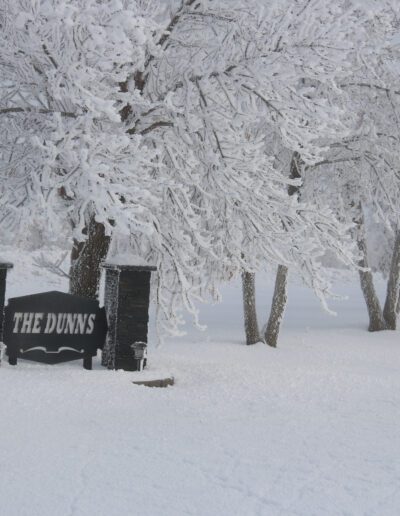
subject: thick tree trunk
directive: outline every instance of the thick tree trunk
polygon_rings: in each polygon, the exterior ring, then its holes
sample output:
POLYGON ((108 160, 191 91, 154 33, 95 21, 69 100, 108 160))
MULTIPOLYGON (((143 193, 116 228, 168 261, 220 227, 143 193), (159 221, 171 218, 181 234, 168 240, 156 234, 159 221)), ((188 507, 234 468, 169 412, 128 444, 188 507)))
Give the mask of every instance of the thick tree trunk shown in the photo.
MULTIPOLYGON (((97 299, 101 274, 101 262, 106 258, 110 243, 110 237, 105 235, 105 230, 103 225, 95 221, 93 214, 90 214, 84 232, 87 238, 84 242, 79 242, 74 239, 71 255, 70 280, 70 293, 88 298, 97 299)), ((128 120, 132 112, 132 108, 129 104, 125 104, 119 112, 122 124, 128 120)), ((144 88, 142 73, 135 74, 135 81, 140 88, 144 88)), ((124 81, 119 84, 121 93, 128 93, 128 81, 124 81)))
MULTIPOLYGON (((359 269, 359 274, 361 287, 367 307, 369 318, 369 324, 368 331, 372 332, 386 329, 386 325, 379 300, 374 285, 372 272, 370 270, 364 271, 359 269)), ((360 267, 368 269, 368 257, 366 240, 364 226, 364 220, 361 203, 359 206, 359 213, 355 221, 357 228, 357 244, 362 256, 359 262, 360 267)))
POLYGON ((107 255, 110 242, 110 238, 105 235, 104 226, 96 222, 92 216, 86 228, 87 235, 87 239, 82 242, 74 241, 71 256, 70 279, 70 293, 84 297, 94 299, 98 299, 98 294, 101 271, 100 265, 107 255))
POLYGON ((385 320, 387 329, 394 330, 396 329, 398 310, 400 283, 400 230, 397 230, 396 235, 392 257, 390 272, 387 285, 387 290, 386 299, 383 312, 383 316, 385 320))
POLYGON ((277 347, 277 344, 280 327, 283 319, 287 301, 287 289, 288 267, 279 264, 277 272, 271 310, 264 336, 265 342, 272 347, 277 347))
POLYGON ((244 320, 246 339, 246 344, 249 345, 255 344, 261 340, 258 325, 256 308, 255 285, 255 273, 243 272, 242 275, 243 308, 244 312, 244 320))

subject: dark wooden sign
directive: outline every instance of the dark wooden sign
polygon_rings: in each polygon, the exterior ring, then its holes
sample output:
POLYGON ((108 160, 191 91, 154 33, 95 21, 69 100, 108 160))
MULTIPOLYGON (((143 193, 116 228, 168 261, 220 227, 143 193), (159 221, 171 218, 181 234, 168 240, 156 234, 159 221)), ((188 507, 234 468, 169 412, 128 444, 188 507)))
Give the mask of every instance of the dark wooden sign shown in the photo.
POLYGON ((18 358, 32 360, 51 364, 83 358, 85 368, 90 369, 92 357, 97 354, 97 349, 103 347, 107 331, 107 326, 104 308, 100 308, 97 301, 55 291, 33 295, 11 298, 5 308, 4 331, 3 339, 6 346, 10 364, 16 365, 18 358))

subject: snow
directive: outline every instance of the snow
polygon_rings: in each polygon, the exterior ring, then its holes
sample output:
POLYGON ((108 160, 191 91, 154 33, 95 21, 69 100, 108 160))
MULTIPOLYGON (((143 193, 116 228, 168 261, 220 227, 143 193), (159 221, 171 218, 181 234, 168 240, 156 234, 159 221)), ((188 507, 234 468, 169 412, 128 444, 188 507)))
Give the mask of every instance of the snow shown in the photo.
POLYGON ((155 267, 156 265, 154 262, 146 260, 138 255, 135 255, 131 253, 125 253, 127 254, 122 253, 122 254, 113 255, 112 258, 108 259, 106 263, 113 266, 131 266, 138 267, 142 266, 147 267, 155 267))
MULTIPOLYGON (((102 369, 97 360, 93 371, 85 371, 79 361, 52 366, 20 361, 15 368, 3 361, 0 371, 0 433, 0 481, 1 514, 7 516, 128 516, 310 515, 397 515, 400 504, 400 436, 400 349, 398 332, 366 333, 366 316, 357 284, 342 284, 336 288, 349 299, 333 304, 338 317, 325 314, 309 291, 292 284, 288 309, 278 350, 260 344, 246 348, 242 343, 241 294, 238 284, 224 288, 222 305, 204 307, 202 316, 209 326, 206 334, 190 328, 187 337, 172 340, 162 347, 150 346, 149 369, 146 373, 113 372, 102 369), (172 376, 177 384, 164 390, 132 385, 132 379, 172 376)), ((23 277, 25 291, 52 290, 43 275, 23 277)), ((273 285, 264 280, 258 284, 260 316, 266 313, 273 285)), ((17 269, 9 275, 8 295, 23 293, 17 269)))

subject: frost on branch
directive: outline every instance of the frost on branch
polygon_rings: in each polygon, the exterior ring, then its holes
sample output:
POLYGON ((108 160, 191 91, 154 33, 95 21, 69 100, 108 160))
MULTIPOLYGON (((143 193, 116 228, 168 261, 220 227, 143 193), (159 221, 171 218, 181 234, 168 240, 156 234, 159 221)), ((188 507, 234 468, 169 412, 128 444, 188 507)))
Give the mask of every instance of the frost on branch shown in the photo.
POLYGON ((332 139, 344 138, 348 131, 340 104, 333 101, 340 80, 351 72, 349 58, 359 40, 365 19, 352 2, 341 0, 330 6, 323 0, 292 0, 264 2, 256 0, 157 2, 126 0, 107 2, 91 0, 49 1, 5 0, 0 7, 0 71, 2 78, 0 106, 2 173, 6 180, 1 184, 0 219, 3 227, 22 231, 33 220, 52 234, 83 242, 88 218, 105 227, 106 235, 123 242, 130 251, 159 265, 157 296, 160 320, 166 321, 165 328, 177 330, 181 321, 179 313, 183 307, 196 317, 196 301, 215 295, 217 283, 243 270, 254 271, 269 263, 295 267, 322 297, 327 288, 319 259, 328 247, 349 264, 352 251, 346 240, 346 227, 330 210, 288 195, 288 156, 297 151, 307 167, 324 160, 332 139))

